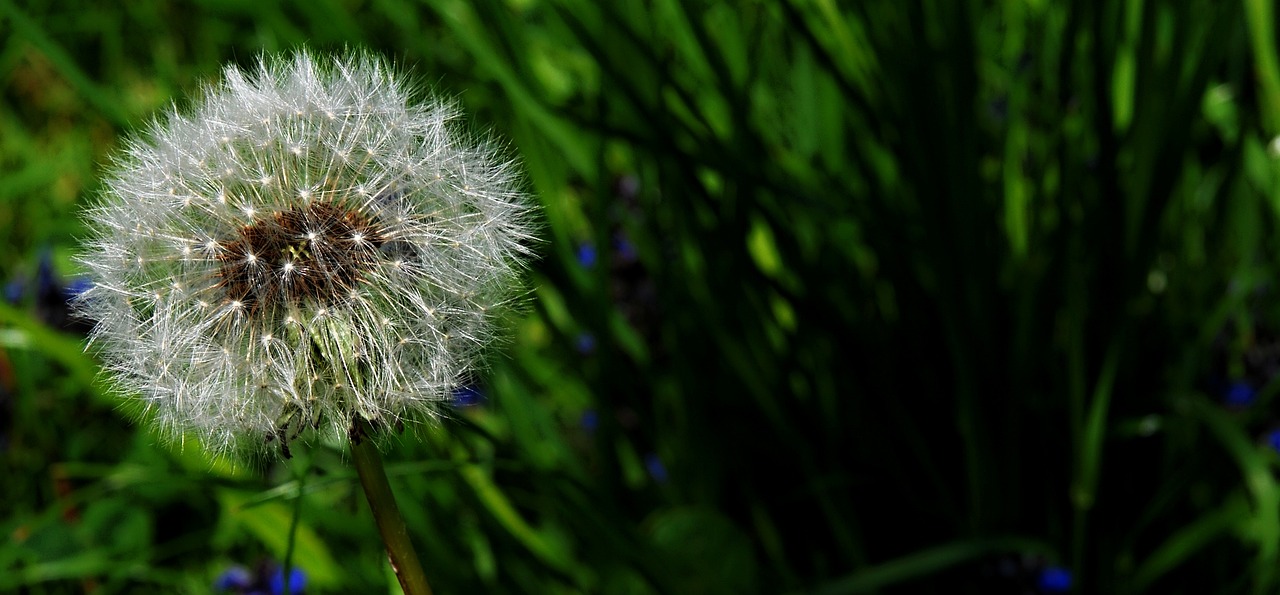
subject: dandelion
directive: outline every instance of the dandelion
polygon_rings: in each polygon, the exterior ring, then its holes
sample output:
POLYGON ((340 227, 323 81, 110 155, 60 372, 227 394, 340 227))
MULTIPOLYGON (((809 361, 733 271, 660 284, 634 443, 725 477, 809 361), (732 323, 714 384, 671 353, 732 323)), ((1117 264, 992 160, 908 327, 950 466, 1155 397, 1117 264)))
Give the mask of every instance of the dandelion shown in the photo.
POLYGON ((129 144, 107 182, 104 198, 86 213, 92 236, 81 259, 96 283, 79 297, 81 313, 97 323, 90 337, 114 377, 118 392, 143 399, 162 435, 172 439, 195 434, 215 451, 233 454, 278 447, 287 456, 288 442, 310 428, 343 438, 359 419, 382 428, 436 416, 494 336, 494 318, 508 301, 531 242, 530 206, 510 162, 499 158, 491 142, 478 142, 458 132, 456 107, 439 101, 411 102, 414 92, 384 61, 361 53, 324 64, 301 52, 289 59, 263 59, 251 73, 229 66, 222 84, 208 89, 186 114, 174 112, 129 144))
POLYGON ((511 162, 501 158, 494 143, 459 133, 457 109, 450 103, 420 98, 384 60, 360 53, 323 63, 302 51, 286 59, 263 58, 251 72, 228 66, 221 83, 211 87, 186 111, 175 110, 127 145, 107 180, 103 198, 85 214, 91 233, 81 260, 95 283, 76 297, 80 314, 96 322, 90 336, 120 394, 142 400, 163 437, 173 440, 194 435, 216 452, 232 455, 275 450, 288 457, 290 441, 312 432, 351 439, 353 460, 405 592, 429 593, 375 450, 365 438, 376 431, 438 416, 494 338, 496 317, 512 301, 520 268, 532 252, 532 208, 511 162))

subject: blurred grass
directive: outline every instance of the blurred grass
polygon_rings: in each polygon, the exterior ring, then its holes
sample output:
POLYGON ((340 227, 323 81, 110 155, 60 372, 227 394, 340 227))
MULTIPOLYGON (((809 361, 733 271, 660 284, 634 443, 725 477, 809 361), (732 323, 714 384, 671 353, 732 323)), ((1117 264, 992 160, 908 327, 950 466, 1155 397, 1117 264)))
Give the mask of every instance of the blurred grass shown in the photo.
POLYGON ((295 503, 301 508, 293 555, 311 579, 309 592, 383 592, 395 584, 339 444, 312 444, 305 489, 286 463, 235 469, 207 459, 196 444, 167 450, 101 394, 73 331, 59 330, 60 284, 72 279, 78 208, 91 198, 110 152, 168 104, 260 52, 369 46, 410 67, 435 89, 459 97, 475 121, 510 139, 544 208, 549 242, 531 276, 533 307, 482 382, 487 400, 388 452, 392 483, 438 593, 1049 592, 1039 581, 1046 568, 1068 568, 1075 592, 1264 593, 1276 590, 1280 537, 1275 476, 1280 317, 1276 299, 1280 100, 1274 8, 1267 1, 955 2, 928 0, 598 3, 560 0, 125 3, 0 1, 0 270, 11 282, 11 305, 0 309, 0 474, 0 592, 208 592, 223 569, 284 558, 295 503), (1233 382, 1253 390, 1247 403, 1223 401, 1233 382))

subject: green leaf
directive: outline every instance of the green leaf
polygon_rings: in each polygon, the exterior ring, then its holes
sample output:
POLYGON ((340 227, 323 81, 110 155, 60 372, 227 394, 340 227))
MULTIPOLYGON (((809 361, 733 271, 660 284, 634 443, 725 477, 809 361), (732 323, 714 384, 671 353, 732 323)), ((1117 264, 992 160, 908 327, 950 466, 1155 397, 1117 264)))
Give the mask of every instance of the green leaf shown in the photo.
MULTIPOLYGON (((229 489, 219 489, 217 495, 225 516, 230 522, 243 528, 256 537, 278 559, 283 559, 288 545, 288 530, 291 524, 292 514, 291 503, 271 502, 248 506, 254 499, 254 495, 244 491, 229 489)), ((293 557, 294 563, 305 571, 309 583, 319 588, 331 588, 342 584, 342 568, 330 554, 329 550, 314 530, 305 522, 298 525, 293 557)))
POLYGON ((993 554, 1007 552, 1039 554, 1048 557, 1053 557, 1053 550, 1040 542, 1017 538, 1002 538, 959 541, 921 550, 908 555, 859 570, 845 577, 821 586, 813 592, 817 595, 835 595, 872 592, 884 588, 922 578, 957 565, 993 554))

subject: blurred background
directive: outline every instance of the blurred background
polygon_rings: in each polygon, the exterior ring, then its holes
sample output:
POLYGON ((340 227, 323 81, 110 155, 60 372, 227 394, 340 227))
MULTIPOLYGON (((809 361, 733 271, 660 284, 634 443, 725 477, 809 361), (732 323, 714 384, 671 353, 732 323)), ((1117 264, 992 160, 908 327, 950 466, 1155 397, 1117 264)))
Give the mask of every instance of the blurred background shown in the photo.
POLYGON ((0 0, 0 544, 0 593, 281 593, 281 561, 291 557, 308 594, 398 592, 348 457, 334 445, 295 446, 293 459, 249 469, 209 458, 196 443, 169 449, 105 395, 83 350, 84 324, 67 318, 65 300, 87 284, 71 259, 83 229, 77 213, 98 193, 107 159, 159 112, 218 77, 223 63, 251 64, 261 52, 367 47, 392 58, 437 91, 460 99, 475 127, 508 138, 544 211, 546 243, 530 275, 530 305, 487 372, 456 392, 450 418, 418 440, 406 437, 385 454, 393 485, 436 593, 1273 593, 1280 589, 1280 286, 1280 82, 1275 9, 1270 1, 829 0, 593 2, 589 0, 253 0, 102 3, 72 0, 0 0))

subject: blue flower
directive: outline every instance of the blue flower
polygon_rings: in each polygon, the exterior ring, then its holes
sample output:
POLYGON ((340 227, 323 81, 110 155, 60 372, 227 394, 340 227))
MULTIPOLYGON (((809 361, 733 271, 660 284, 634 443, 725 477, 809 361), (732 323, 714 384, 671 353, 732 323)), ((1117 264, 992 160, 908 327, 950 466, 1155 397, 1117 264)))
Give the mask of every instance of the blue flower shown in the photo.
POLYGON ((1251 404, 1257 396, 1257 391, 1247 381, 1241 380, 1232 381, 1226 389, 1223 396, 1225 403, 1230 406, 1246 406, 1251 404))
POLYGON ((454 389, 451 396, 450 405, 456 408, 470 407, 483 404, 486 398, 483 392, 477 387, 469 385, 460 387, 454 389))
POLYGON ((623 233, 617 233, 614 238, 614 247, 620 260, 624 262, 633 262, 638 259, 638 254, 634 244, 627 239, 623 233))
POLYGON ((36 276, 37 295, 42 296, 60 293, 61 283, 54 271, 51 252, 47 250, 43 250, 39 258, 36 276))
POLYGON ((596 338, 592 333, 586 332, 581 332, 575 339, 575 346, 578 352, 584 355, 594 352, 596 345, 596 338))
POLYGON ((237 565, 229 568, 220 575, 214 583, 214 589, 217 591, 243 591, 251 587, 254 581, 253 577, 249 570, 242 566, 237 565))
POLYGON ((8 303, 16 305, 21 302, 26 292, 26 284, 24 280, 15 278, 7 282, 5 286, 5 298, 8 303))
POLYGON ((667 470, 659 456, 655 453, 650 453, 644 456, 644 463, 650 475, 655 482, 660 483, 666 483, 669 478, 667 470))
POLYGON ((1274 429, 1265 434, 1265 441, 1267 446, 1280 453, 1280 429, 1274 429))
POLYGON ((579 422, 582 428, 588 432, 593 432, 598 428, 599 422, 599 415, 597 411, 593 409, 589 409, 583 412, 579 422))
POLYGON ((92 280, 87 277, 75 277, 62 288, 63 295, 65 299, 70 300, 76 297, 93 286, 92 280))
POLYGON ((576 256, 579 263, 586 268, 590 268, 595 265, 597 258, 596 247, 590 243, 581 243, 576 250, 576 256))
POLYGON ((1055 566, 1050 566, 1041 570, 1037 582, 1038 587, 1042 592, 1049 593, 1064 593, 1070 590, 1072 583, 1072 576, 1070 571, 1066 568, 1055 566))
MULTIPOLYGON (((288 583, 290 588, 290 592, 295 594, 300 593, 305 589, 306 583, 306 577, 304 572, 300 568, 294 567, 289 571, 288 583)), ((270 592, 273 595, 283 595, 285 588, 285 579, 283 568, 279 568, 271 577, 269 582, 270 592)))

